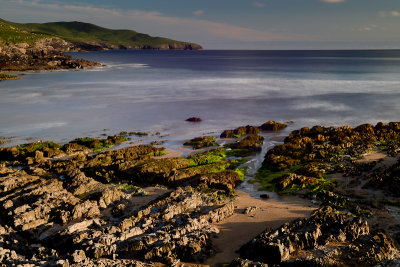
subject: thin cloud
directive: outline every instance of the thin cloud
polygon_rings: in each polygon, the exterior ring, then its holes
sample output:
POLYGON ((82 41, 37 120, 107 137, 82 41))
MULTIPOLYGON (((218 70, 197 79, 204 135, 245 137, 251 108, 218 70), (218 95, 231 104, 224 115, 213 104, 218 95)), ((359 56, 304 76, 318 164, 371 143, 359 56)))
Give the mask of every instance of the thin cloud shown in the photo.
POLYGON ((400 16, 400 12, 396 11, 390 11, 390 15, 393 17, 397 17, 400 16))
POLYGON ((346 2, 346 0, 319 0, 326 3, 341 3, 346 2))
POLYGON ((202 10, 197 10, 192 13, 194 16, 203 16, 204 15, 204 11, 202 10))
POLYGON ((260 8, 264 7, 266 5, 264 3, 256 2, 252 2, 252 6, 260 8))
POLYGON ((393 10, 391 11, 381 11, 378 13, 380 17, 398 17, 400 16, 400 12, 398 11, 393 10))
POLYGON ((47 2, 39 0, 34 1, 20 0, 13 0, 11 1, 18 4, 19 12, 23 9, 32 16, 36 11, 44 19, 48 20, 50 18, 57 20, 80 20, 97 24, 101 23, 101 26, 111 27, 108 25, 123 25, 124 28, 130 28, 153 35, 166 36, 172 38, 182 40, 188 40, 201 43, 211 39, 214 42, 266 42, 277 41, 300 40, 305 40, 308 38, 300 35, 281 34, 243 27, 196 18, 190 18, 170 17, 158 12, 152 12, 137 10, 108 9, 89 6, 85 6, 69 4, 48 4, 47 2), (47 13, 47 17, 42 16, 47 13))

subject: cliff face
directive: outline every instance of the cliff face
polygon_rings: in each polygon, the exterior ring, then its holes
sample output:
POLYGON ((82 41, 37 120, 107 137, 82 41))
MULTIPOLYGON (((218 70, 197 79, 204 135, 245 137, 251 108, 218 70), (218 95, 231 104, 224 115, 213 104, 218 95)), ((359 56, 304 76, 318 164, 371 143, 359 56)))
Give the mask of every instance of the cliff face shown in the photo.
POLYGON ((69 56, 63 54, 64 52, 71 51, 73 44, 60 39, 45 38, 37 40, 35 43, 31 44, 26 43, 8 44, 0 43, 0 70, 7 71, 39 70, 66 69, 77 69, 98 67, 102 64, 81 59, 74 59, 69 56))
POLYGON ((201 46, 196 44, 186 43, 180 44, 182 43, 174 44, 166 44, 158 46, 145 45, 135 46, 113 45, 108 45, 103 43, 97 42, 77 42, 75 43, 70 43, 69 50, 67 51, 74 52, 96 51, 107 50, 140 50, 144 49, 163 50, 202 50, 201 46))
POLYGON ((187 42, 183 42, 161 37, 153 37, 149 35, 130 30, 114 30, 105 28, 92 24, 80 22, 59 22, 38 24, 32 23, 26 24, 12 23, 0 19, 0 71, 46 70, 59 69, 74 69, 89 68, 101 66, 100 63, 79 59, 74 59, 64 54, 64 52, 77 52, 122 49, 191 50, 199 50, 203 48, 200 45, 187 42))

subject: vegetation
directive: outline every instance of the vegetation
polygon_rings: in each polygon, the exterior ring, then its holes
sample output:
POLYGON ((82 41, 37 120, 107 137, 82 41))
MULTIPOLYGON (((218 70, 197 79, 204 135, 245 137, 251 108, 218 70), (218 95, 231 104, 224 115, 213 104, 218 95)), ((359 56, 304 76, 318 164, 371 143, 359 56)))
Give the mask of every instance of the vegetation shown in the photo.
POLYGON ((130 140, 128 137, 123 136, 119 136, 115 135, 117 136, 110 136, 106 139, 100 139, 89 137, 87 137, 77 138, 70 142, 93 149, 97 151, 103 150, 111 147, 114 145, 120 144, 122 142, 130 140))
POLYGON ((212 164, 218 162, 226 158, 226 153, 225 149, 221 148, 216 149, 212 150, 202 153, 199 153, 188 157, 189 163, 190 161, 190 166, 194 166, 212 164))
POLYGON ((7 43, 33 43, 39 39, 46 38, 60 38, 70 42, 99 43, 105 44, 109 46, 121 46, 136 48, 168 48, 168 46, 178 47, 188 45, 192 45, 196 46, 196 44, 183 42, 161 37, 153 37, 149 35, 130 30, 114 30, 101 27, 93 24, 74 21, 70 22, 34 23, 23 24, 8 22, 0 19, 0 41, 7 43))
POLYGON ((22 24, 11 23, 0 19, 0 42, 9 43, 26 43, 31 44, 38 40, 39 39, 52 37, 47 34, 31 32, 26 29, 22 26, 22 24))
POLYGON ((193 149, 198 149, 207 147, 216 146, 218 145, 215 141, 216 138, 212 136, 199 136, 201 137, 196 137, 184 143, 184 145, 193 147, 193 149))
POLYGON ((47 148, 56 149, 60 149, 62 146, 54 142, 50 141, 46 142, 37 142, 19 146, 17 148, 19 151, 34 152, 38 150, 41 150, 46 147, 47 148))

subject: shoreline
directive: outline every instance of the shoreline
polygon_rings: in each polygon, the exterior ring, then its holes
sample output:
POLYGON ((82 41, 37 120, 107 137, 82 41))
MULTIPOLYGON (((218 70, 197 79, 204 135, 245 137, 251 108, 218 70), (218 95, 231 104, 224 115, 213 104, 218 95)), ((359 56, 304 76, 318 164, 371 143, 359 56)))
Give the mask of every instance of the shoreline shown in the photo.
MULTIPOLYGON (((372 185, 374 173, 395 171, 400 157, 397 143, 389 143, 384 140, 393 140, 393 135, 400 134, 400 127, 396 123, 333 128, 317 126, 293 131, 283 141, 278 131, 285 128, 283 124, 270 121, 258 127, 249 126, 223 131, 220 139, 192 138, 193 146, 207 145, 212 147, 192 150, 182 145, 181 149, 193 152, 186 156, 182 151, 167 149, 157 142, 147 144, 128 141, 129 133, 125 132, 102 139, 78 138, 62 146, 51 142, 40 142, 0 149, 0 204, 5 207, 0 223, 0 238, 28 231, 35 233, 31 238, 45 247, 58 250, 57 262, 61 264, 96 265, 109 261, 127 264, 151 264, 155 262, 170 265, 179 261, 212 266, 230 263, 233 267, 256 262, 290 264, 317 263, 322 259, 342 266, 342 252, 351 262, 368 266, 374 265, 356 254, 370 251, 374 264, 386 260, 395 261, 399 257, 396 225, 399 225, 400 211, 397 206, 400 196, 389 192, 385 181, 372 185), (279 198, 272 197, 264 199, 255 196, 267 193, 259 191, 250 194, 238 188, 245 176, 247 180, 255 180, 265 189, 265 180, 274 186, 279 198), (272 174, 281 173, 270 181, 264 169, 297 161, 297 157, 305 162, 295 168, 277 169, 272 174), (263 163, 258 173, 247 173, 244 163, 255 159, 258 155, 262 155, 263 163), (302 149, 308 149, 306 154, 339 153, 340 157, 312 158, 303 159, 302 149), (331 168, 327 175, 319 177, 314 164, 329 164, 339 169, 331 168), (63 253, 64 241, 74 239, 74 249, 63 253), (261 130, 275 132, 260 144, 261 130), (338 254, 321 254, 321 251, 328 251, 337 245, 338 254), (340 245, 331 241, 321 242, 327 238, 340 238, 340 245), (280 140, 273 148, 263 142, 280 140), (214 146, 209 140, 223 142, 224 146, 214 146), (347 155, 349 146, 355 154, 347 155), (262 246, 266 241, 272 250, 262 246), (347 253, 354 246, 358 251, 347 253), (348 144, 342 147, 342 140, 347 140, 348 144), (105 239, 110 245, 102 247, 105 239), (173 244, 166 251, 166 244, 173 244), (311 248, 302 242, 313 244, 311 248), (253 253, 265 250, 269 253, 253 253), (34 199, 27 202, 23 199, 34 199)), ((10 253, 16 253, 17 258, 5 257, 7 263, 37 263, 34 258, 26 258, 23 251, 35 249, 29 243, 18 246, 5 245, 10 253)), ((46 254, 44 261, 52 262, 50 254, 46 254)))

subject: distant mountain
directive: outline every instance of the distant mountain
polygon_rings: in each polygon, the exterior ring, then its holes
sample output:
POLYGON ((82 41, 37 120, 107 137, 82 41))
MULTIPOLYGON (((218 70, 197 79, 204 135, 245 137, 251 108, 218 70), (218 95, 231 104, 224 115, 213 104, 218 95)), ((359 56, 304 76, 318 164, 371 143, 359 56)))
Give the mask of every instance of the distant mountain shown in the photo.
POLYGON ((118 49, 183 49, 194 50, 203 49, 200 45, 188 42, 183 42, 161 37, 153 37, 149 35, 130 30, 113 30, 101 27, 93 24, 80 22, 70 22, 34 23, 29 23, 25 24, 8 22, 0 19, 0 41, 13 44, 18 43, 33 43, 38 40, 44 38, 58 38, 71 43, 70 50, 74 51, 89 50, 118 49))

